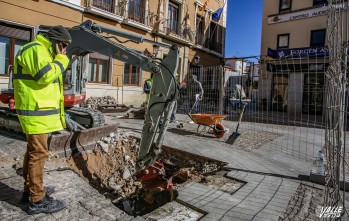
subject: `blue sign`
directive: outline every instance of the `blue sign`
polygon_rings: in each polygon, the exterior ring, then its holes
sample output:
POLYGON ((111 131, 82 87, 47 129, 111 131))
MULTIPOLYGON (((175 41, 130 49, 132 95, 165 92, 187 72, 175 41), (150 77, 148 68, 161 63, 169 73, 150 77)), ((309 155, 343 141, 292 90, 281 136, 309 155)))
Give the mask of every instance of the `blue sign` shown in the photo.
POLYGON ((300 48, 286 49, 275 50, 268 48, 268 56, 275 59, 292 58, 297 58, 316 57, 325 57, 329 55, 328 48, 326 47, 308 47, 304 48, 300 48))

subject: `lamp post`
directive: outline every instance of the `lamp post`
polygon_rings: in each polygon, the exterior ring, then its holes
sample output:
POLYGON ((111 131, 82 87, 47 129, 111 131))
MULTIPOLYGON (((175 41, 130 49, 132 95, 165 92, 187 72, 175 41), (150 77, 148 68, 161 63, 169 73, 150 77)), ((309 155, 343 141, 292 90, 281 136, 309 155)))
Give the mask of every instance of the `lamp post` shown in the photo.
POLYGON ((196 55, 198 56, 195 56, 194 61, 194 63, 197 67, 199 64, 200 60, 200 56, 196 55))
POLYGON ((159 46, 154 44, 153 47, 153 56, 156 57, 157 57, 158 51, 159 53, 159 49, 160 47, 159 46))

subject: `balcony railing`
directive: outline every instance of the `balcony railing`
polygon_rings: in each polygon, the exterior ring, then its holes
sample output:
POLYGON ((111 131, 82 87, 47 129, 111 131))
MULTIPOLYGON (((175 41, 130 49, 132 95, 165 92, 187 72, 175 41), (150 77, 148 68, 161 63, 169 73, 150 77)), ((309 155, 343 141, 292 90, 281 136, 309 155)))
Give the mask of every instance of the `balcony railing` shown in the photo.
POLYGON ((204 47, 205 48, 212 50, 219 53, 222 53, 222 43, 215 41, 215 39, 209 38, 206 37, 206 36, 199 33, 197 33, 196 36, 196 44, 204 47))
POLYGON ((179 22, 167 19, 162 14, 158 15, 154 12, 146 11, 144 5, 132 3, 132 1, 104 0, 89 0, 90 6, 112 14, 120 16, 126 18, 127 20, 135 22, 145 26, 145 27, 152 28, 154 32, 161 32, 171 37, 194 43, 195 42, 194 35, 190 27, 182 24, 179 22))
POLYGON ((207 44, 209 49, 219 53, 221 54, 222 52, 222 43, 218 42, 213 39, 208 39, 210 38, 206 39, 205 44, 206 46, 207 44))
POLYGON ((90 0, 90 5, 97 8, 102 10, 116 15, 123 16, 125 15, 126 4, 127 3, 123 2, 118 3, 118 1, 108 0, 90 0))
POLYGON ((163 32, 167 34, 168 35, 173 35, 184 40, 190 41, 194 41, 193 36, 193 34, 190 27, 187 27, 178 22, 170 20, 167 19, 167 20, 164 19, 165 22, 163 22, 163 32))

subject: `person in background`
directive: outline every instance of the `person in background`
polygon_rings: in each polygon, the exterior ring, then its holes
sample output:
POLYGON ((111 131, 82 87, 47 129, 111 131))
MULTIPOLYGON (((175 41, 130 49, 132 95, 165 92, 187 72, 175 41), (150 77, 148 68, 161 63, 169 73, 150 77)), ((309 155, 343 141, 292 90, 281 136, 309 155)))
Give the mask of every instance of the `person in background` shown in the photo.
POLYGON ((189 89, 190 99, 190 105, 191 109, 190 112, 198 113, 199 112, 198 107, 198 103, 203 99, 203 95, 204 91, 202 87, 202 84, 197 80, 197 76, 196 75, 192 75, 190 78, 190 84, 188 85, 189 89))
MULTIPOLYGON (((177 99, 174 100, 174 105, 170 119, 169 123, 177 123, 176 119, 177 103, 180 98, 180 91, 178 91, 178 94, 177 99)), ((185 88, 187 83, 183 82, 179 85, 179 88, 177 89, 181 90, 185 88)), ((179 78, 180 74, 176 73, 176 82, 179 83, 179 78)))
POLYGON ((63 26, 54 26, 45 33, 40 33, 36 36, 35 40, 21 47, 17 54, 15 59, 13 79, 14 89, 14 96, 18 117, 23 131, 26 135, 27 143, 27 148, 23 162, 23 167, 24 189, 21 201, 29 204, 27 211, 28 214, 46 213, 53 213, 61 210, 65 208, 65 201, 55 200, 49 196, 55 190, 52 188, 44 188, 43 182, 44 170, 44 166, 49 156, 48 143, 49 133, 62 130, 66 127, 64 111, 64 103, 62 74, 67 68, 69 64, 69 59, 66 54, 66 49, 72 40, 68 31, 63 26))
POLYGON ((143 91, 146 95, 146 107, 149 101, 150 93, 152 85, 152 82, 153 74, 152 72, 149 78, 145 80, 144 84, 143 91))

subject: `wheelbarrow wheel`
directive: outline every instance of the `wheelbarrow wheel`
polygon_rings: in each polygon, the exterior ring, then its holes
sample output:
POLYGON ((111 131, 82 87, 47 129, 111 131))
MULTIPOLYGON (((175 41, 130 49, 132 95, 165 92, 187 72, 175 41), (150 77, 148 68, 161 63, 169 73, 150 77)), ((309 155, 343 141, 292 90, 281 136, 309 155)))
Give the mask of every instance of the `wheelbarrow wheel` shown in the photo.
POLYGON ((214 129, 213 130, 213 134, 214 134, 216 138, 220 138, 224 136, 225 130, 224 126, 221 124, 216 124, 214 129))

